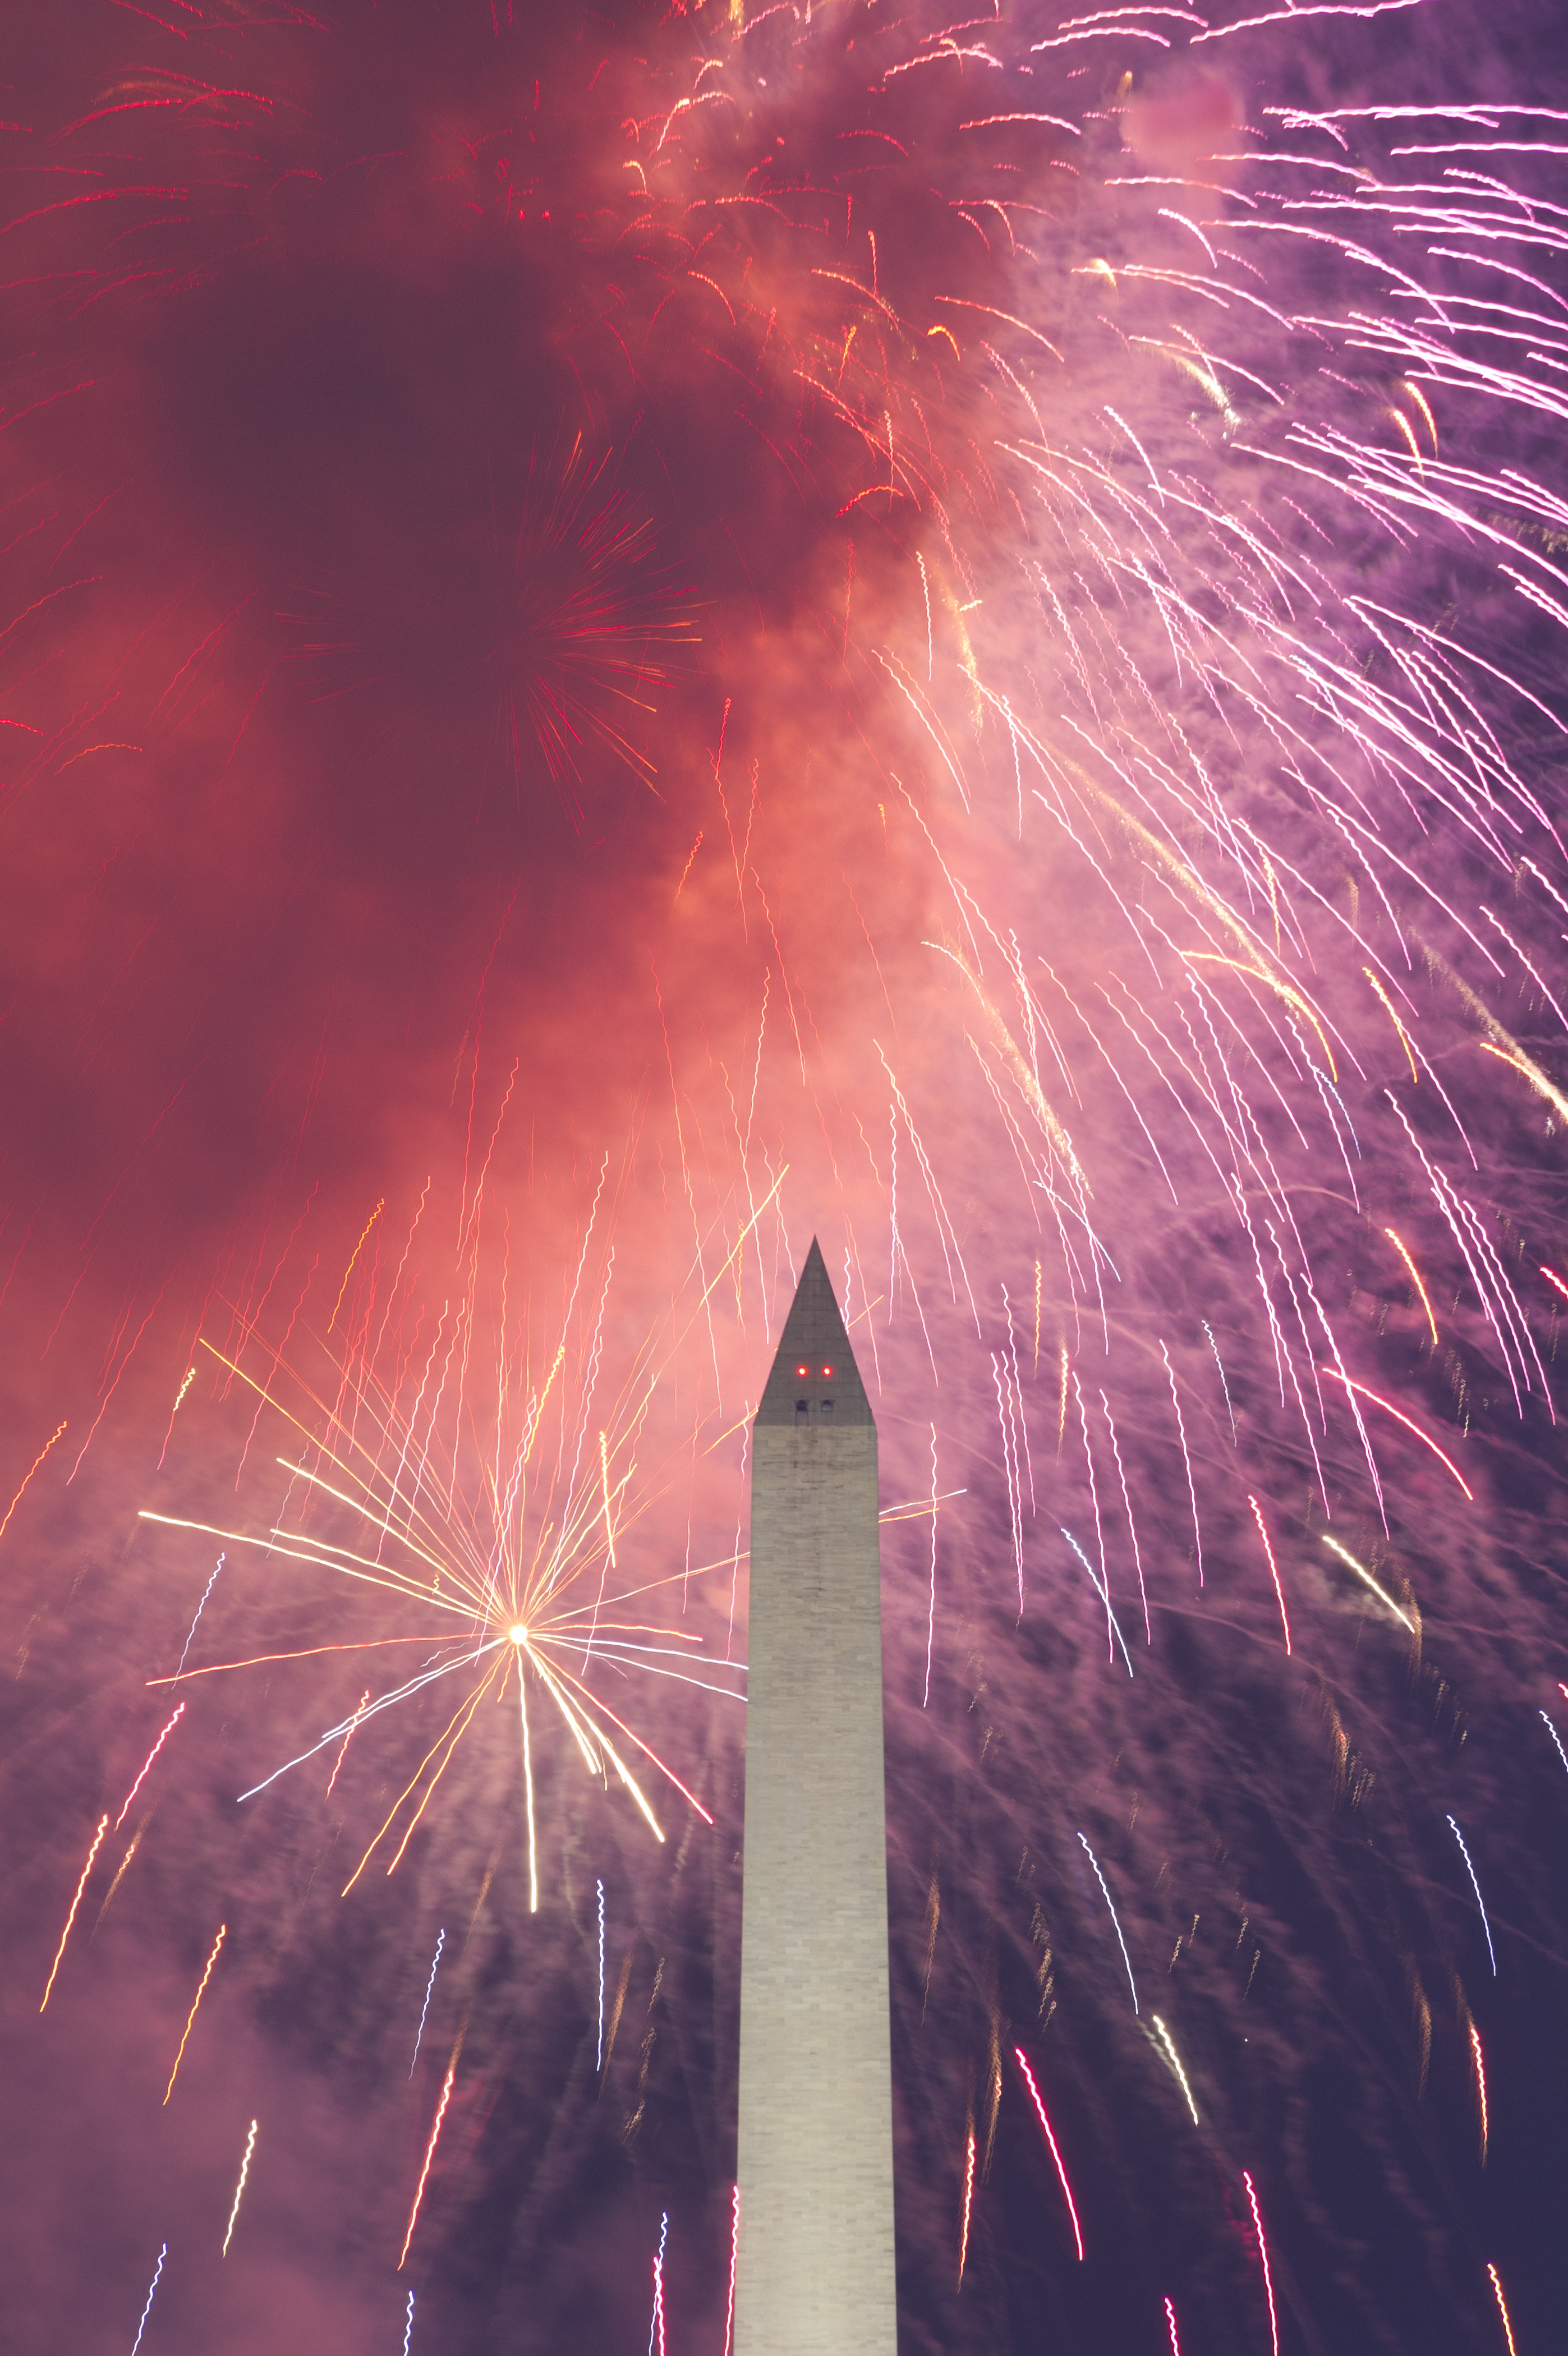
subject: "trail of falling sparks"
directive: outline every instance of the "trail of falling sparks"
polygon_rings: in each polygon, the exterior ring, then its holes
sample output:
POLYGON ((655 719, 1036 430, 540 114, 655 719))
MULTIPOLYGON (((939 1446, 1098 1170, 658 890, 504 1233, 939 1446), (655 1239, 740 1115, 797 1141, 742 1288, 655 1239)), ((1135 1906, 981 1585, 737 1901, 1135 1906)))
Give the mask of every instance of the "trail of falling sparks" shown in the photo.
POLYGON ((934 1625, 936 1596, 938 1510, 939 1506, 937 1439, 934 1422, 930 1427, 931 1472, 931 1517, 928 1638, 922 1704, 924 1709, 929 1704, 934 1643, 934 1625))
POLYGON ((1471 1881, 1487 1944, 1493 1976, 1497 1976, 1497 1963, 1487 1918, 1478 1882, 1466 1844, 1454 1817, 1449 1814, 1446 1819, 1458 1845, 1471 1881))
POLYGON ((199 1600, 184 1644, 175 1675, 177 1682, 183 1674, 186 1661, 199 1621, 217 1580, 226 1561, 226 1553, 220 1553, 216 1565, 199 1600))
POLYGON ((1271 2326, 1272 2356, 1279 2356, 1279 2330, 1267 2244, 1255 2187, 1250 2171, 1243 2170, 1243 2177, 1256 2233, 1271 2326))
POLYGON ((1414 1623, 1372 1576, 1338 1541, 1325 1533, 1322 1539, 1356 1574, 1412 1635, 1416 1633, 1414 1623))
POLYGON ((260 2124, 255 2118, 251 2123, 235 2193, 221 2249, 221 2254, 227 2257, 246 2183, 260 2124))
POLYGON ((1335 1367, 1322 1366, 1317 1371, 1328 1378, 1341 1383, 1350 1392, 1369 1399, 1397 1419, 1441 1462, 1469 1501, 1474 1502, 1474 1494, 1449 1457, 1414 1421, 1391 1402, 1359 1383, 1354 1382, 1335 1367))
POLYGON ((1208 1338, 1219 1376, 1230 1423, 1233 1446, 1240 1446, 1232 1403, 1223 1365, 1212 1330, 1206 1319, 1202 1323, 1204 1333, 1208 1338))
POLYGON ((1387 1237, 1393 1245, 1404 1264, 1420 1298, 1428 1321, 1434 1350, 1439 1346, 1439 1335, 1434 1310, 1424 1283, 1408 1249, 1397 1233, 1391 1226, 1382 1230, 1387 1237))
POLYGON ((31 1481, 58 1440, 68 1428, 67 1421, 63 1420, 41 1449, 29 1468, 0 1523, 0 1538, 3 1535, 31 1481))
POLYGON ((355 1246, 347 1266, 332 1315, 328 1321, 328 1333, 332 1331, 360 1251, 385 1207, 385 1201, 383 1197, 375 1206, 355 1246))
POLYGON ((70 1909, 39 2007, 40 2014, 46 2009, 98 1850, 109 1828, 110 1819, 106 1814, 100 1821, 70 1909))
POLYGON ((430 1970, 408 2076, 412 2079, 422 2040, 435 1984, 445 1944, 446 1933, 443 1925, 438 1932, 438 1936, 430 1970))
POLYGON ((967 2259, 972 2218, 976 2154, 976 2139, 972 2126, 967 2134, 965 2172, 957 2287, 961 2288, 967 2259))
POLYGON ((602 2073, 604 2055, 606 1924, 604 1882, 601 1879, 596 1881, 597 1905, 597 2031, 596 2072, 602 2073))
POLYGON ((1194 2124, 1199 2124, 1199 2115, 1188 2080, 1168 2029, 1161 2018, 1156 2015, 1151 2017, 1180 2085, 1194 2124))
POLYGON ((348 1725, 327 1789, 326 1796, 330 1796, 342 1767, 349 1743, 371 1698, 371 1688, 367 1687, 363 1691, 348 1725))
POLYGON ((1550 1268, 1541 1263, 1539 1268, 1539 1271, 1565 1301, 1568 1301, 1568 1284, 1550 1268))
POLYGON ((1168 2331, 1172 2356, 1181 2356, 1174 2303, 1167 2295, 1164 2300, 1164 2308, 1168 2331))
POLYGON ((1494 2264, 1488 2263, 1487 2269, 1498 2306, 1510 2356, 1517 2356, 1517 2349, 1509 2311, 1498 2269, 1494 2264))
POLYGON ((1084 2244, 1076 2206, 1060 2153, 1035 2079, 1022 2048, 1015 2048, 1015 2055, 1027 2085, 1058 2174, 1073 2230, 1079 2261, 1083 2262, 1085 2254, 1084 2244))
POLYGON ((401 2271, 406 2260, 422 2204, 442 2126, 454 2085, 457 2054, 456 2050, 446 2076, 436 2109, 396 2270, 401 2271))
POLYGON ((732 2234, 724 2356, 731 2356, 733 2338, 738 2249, 738 2231, 740 2209, 739 2187, 737 2182, 732 2188, 732 2234))
POLYGON ((220 1925, 199 1981, 180 2041, 163 2101, 166 2106, 170 2099, 186 2049, 200 2004, 226 1937, 227 1927, 226 1923, 220 1925))
POLYGON ((1261 1506, 1255 1495, 1249 1494, 1248 1502, 1252 1511, 1263 1547, 1278 1601, 1287 1656, 1292 1654, 1292 1642, 1287 1612, 1280 1576, 1261 1506))
POLYGON ((1169 1383, 1187 1475, 1195 1536, 1195 1547, 1199 1589, 1204 1583, 1200 1529, 1192 1465, 1175 1376, 1165 1343, 1162 1338, 1161 1350, 1169 1383))
POLYGON ((648 2356, 666 2356, 663 2286, 663 2269, 668 2231, 668 2211, 661 2213, 659 2246, 652 2262, 653 2276, 653 2303, 648 2356))
POLYGON ((181 1405, 196 1377, 197 1368, 193 1364, 187 1371, 181 1382, 173 1406, 163 1448, 156 1469, 161 1471, 166 1459, 173 1430, 175 1419, 181 1405))
POLYGON ((1127 1974, 1135 2016, 1140 2012, 1135 1982, 1126 1944, 1104 1875, 1084 1834, 1079 1830, 1077 1835, 1093 1869, 1112 1920, 1127 1974))
POLYGON ((177 1707, 170 1719, 159 1734, 126 1796, 113 1827, 117 1831, 123 1824, 143 1783, 160 1752, 183 1714, 187 1706, 182 1700, 177 1707))
POLYGON ((408 2294, 403 2356, 410 2356, 412 2331, 415 2303, 415 2293, 411 2289, 408 2294))
POLYGON ((130 2356, 137 2356, 156 2294, 166 2257, 168 2245, 166 2242, 161 2247, 130 2356))
POLYGON ((1541 1721, 1545 1724, 1566 1770, 1568 1770, 1568 1754, 1553 1723, 1543 1708, 1539 1712, 1541 1721))
POLYGON ((1476 2025, 1472 2020, 1469 2024, 1469 2038, 1475 2069, 1479 2112, 1481 2165, 1486 2166, 1488 2140, 1488 2115, 1487 2086, 1482 2045, 1476 2025))

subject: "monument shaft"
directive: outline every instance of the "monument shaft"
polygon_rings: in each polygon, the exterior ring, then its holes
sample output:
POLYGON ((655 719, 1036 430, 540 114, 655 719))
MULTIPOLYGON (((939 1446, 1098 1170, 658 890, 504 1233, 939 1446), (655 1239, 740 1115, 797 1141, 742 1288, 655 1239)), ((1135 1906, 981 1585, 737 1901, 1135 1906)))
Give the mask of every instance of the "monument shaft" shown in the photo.
POLYGON ((897 2356, 876 1432, 818 1247, 813 1242, 754 1429, 739 2094, 736 2356, 897 2356))

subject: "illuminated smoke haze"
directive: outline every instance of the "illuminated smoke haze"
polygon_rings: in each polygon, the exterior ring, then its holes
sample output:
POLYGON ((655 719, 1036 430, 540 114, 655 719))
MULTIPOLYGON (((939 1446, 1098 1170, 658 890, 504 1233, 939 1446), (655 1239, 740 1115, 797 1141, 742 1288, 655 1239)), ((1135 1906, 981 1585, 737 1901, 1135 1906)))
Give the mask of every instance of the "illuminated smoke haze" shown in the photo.
POLYGON ((62 1421, 5 1530, 5 2345, 127 2348, 166 2240, 145 2348, 397 2347, 413 2287, 415 2347, 643 2348, 663 2213, 668 2348, 723 2349, 733 2136, 744 1720, 732 1701, 602 1664, 593 1687, 693 1791, 712 1826, 649 1772, 663 1846, 532 1693, 540 1909, 532 1914, 516 1711, 485 1699, 396 1869, 342 1885, 467 1687, 424 1691, 239 1806, 243 1792, 437 1649, 429 1610, 246 1544, 285 1522, 361 1548, 367 1525, 279 1466, 392 1394, 420 1466, 484 1526, 484 1474, 532 1433, 525 1547, 547 1553, 572 1497, 589 1599, 607 1567, 592 1492, 613 1462, 617 1563, 668 1642, 745 1657, 745 1430, 811 1234, 839 1285, 883 1436, 894 2033, 904 2347, 1157 2351, 1271 2346, 1251 2178, 1287 2351, 1500 2347, 1495 2265, 1523 2356, 1559 2332, 1565 1764, 1556 1357, 1563 1256, 1563 421, 1562 72, 1547 14, 1434 5, 1225 29, 1252 9, 950 20, 886 8, 556 12, 542 31, 489 5, 39 11, 8 41, 1 561, 4 1507, 62 1421), (1014 2049, 1044 2095, 1084 2224, 1082 2264, 1014 2049), (399 1640, 163 1687, 186 1664, 399 1640), (102 1812, 111 1814, 44 2018, 38 2002, 102 1812), (229 1926, 171 2097, 161 2097, 219 1923, 229 1926), (396 2264, 448 2070, 452 2086, 407 2264, 396 2264), (121 1826, 112 1821, 177 1698, 188 1705, 121 1826), (229 2254, 220 2255, 252 2119, 259 2129, 229 2254))

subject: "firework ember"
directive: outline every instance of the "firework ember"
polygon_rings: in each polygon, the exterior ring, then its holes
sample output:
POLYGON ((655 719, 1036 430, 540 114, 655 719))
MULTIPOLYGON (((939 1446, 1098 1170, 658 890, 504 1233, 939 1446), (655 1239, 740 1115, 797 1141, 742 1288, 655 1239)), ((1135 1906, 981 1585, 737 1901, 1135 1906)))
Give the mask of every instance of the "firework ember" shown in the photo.
POLYGON ((1350 2351, 1556 2344, 1565 1977, 1562 1427, 1568 1103, 1568 49, 1542 0, 939 9, 925 0, 627 0, 524 9, 510 0, 97 0, 20 13, 6 52, 0 412, 0 1052, 7 1922, 7 2347, 294 2348, 421 2346, 726 2350, 732 2344, 749 1425, 808 1244, 819 1236, 880 1428, 901 2343, 935 2356, 1055 2347, 1350 2351))

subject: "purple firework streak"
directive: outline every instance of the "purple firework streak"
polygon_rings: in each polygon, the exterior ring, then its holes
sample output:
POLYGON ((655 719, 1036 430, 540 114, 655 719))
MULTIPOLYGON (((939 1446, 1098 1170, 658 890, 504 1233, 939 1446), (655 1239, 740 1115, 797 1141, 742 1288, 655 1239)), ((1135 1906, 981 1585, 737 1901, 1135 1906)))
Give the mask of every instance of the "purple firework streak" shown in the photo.
POLYGON ((1568 859, 1564 855, 1568 76, 1552 15, 1425 1, 999 13, 872 5, 575 6, 95 3, 28 19, 7 63, 0 644, 4 1360, 7 2083, 7 2347, 312 2348, 440 2347, 725 2351, 730 2331, 749 1421, 811 1236, 819 1234, 881 1428, 901 2345, 919 2350, 1249 2350, 1550 2348, 1565 2291, 1552 2198, 1564 2077, 1559 1322, 1568 1300, 1568 859), (263 2151, 229 2248, 238 2149, 263 2151), (149 2250, 176 2254, 146 2313, 149 2250))

